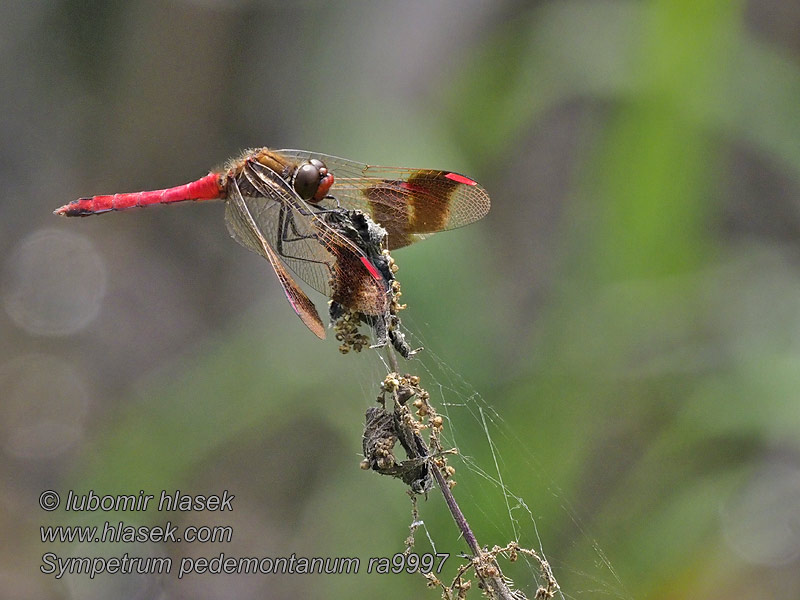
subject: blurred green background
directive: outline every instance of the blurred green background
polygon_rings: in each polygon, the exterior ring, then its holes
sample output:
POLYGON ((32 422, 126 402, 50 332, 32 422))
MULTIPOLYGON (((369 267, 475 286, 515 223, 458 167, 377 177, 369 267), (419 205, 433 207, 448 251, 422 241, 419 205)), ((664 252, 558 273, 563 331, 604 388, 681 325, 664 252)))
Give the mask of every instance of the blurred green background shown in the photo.
MULTIPOLYGON (((42 553, 55 549, 63 555, 165 554, 180 556, 389 556, 402 550, 412 516, 401 483, 359 470, 363 416, 386 372, 377 355, 340 356, 333 340, 320 344, 294 316, 266 262, 228 239, 221 204, 181 205, 68 221, 51 216, 51 210, 79 196, 171 186, 195 179, 247 146, 304 148, 372 163, 458 170, 482 182, 493 198, 487 219, 396 253, 408 309, 403 321, 427 352, 409 365, 448 412, 450 439, 492 479, 500 475, 515 499, 457 460, 457 495, 482 544, 504 544, 513 537, 546 553, 567 598, 726 598, 753 594, 774 599, 800 598, 800 26, 800 5, 790 0, 600 1, 275 2, 242 0, 121 2, 6 2, 0 27, 0 163, 4 184, 0 230, 0 538, 0 597, 20 599, 168 598, 437 597, 417 575, 245 576, 55 578, 39 573, 42 553), (179 489, 192 493, 235 493, 234 513, 91 515, 42 512, 37 501, 43 489, 130 493, 179 489), (230 524, 235 532, 231 543, 61 547, 39 540, 41 524, 101 522, 108 518, 134 523, 230 524)), ((435 492, 419 508, 439 552, 466 551, 435 492)), ((536 588, 534 567, 512 571, 530 597, 536 588)), ((426 533, 419 530, 418 551, 429 550, 426 533)))

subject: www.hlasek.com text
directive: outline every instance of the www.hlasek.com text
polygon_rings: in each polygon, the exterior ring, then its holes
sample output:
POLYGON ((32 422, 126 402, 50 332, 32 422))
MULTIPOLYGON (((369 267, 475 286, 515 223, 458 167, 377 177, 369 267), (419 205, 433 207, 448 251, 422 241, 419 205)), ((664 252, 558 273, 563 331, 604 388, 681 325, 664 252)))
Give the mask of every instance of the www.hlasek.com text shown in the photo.
POLYGON ((228 525, 202 526, 188 525, 182 528, 168 520, 164 525, 151 526, 147 525, 136 526, 128 525, 121 521, 114 523, 107 521, 101 526, 65 525, 40 526, 41 543, 177 543, 181 542, 194 543, 231 543, 233 536, 233 527, 228 525))
MULTIPOLYGON (((231 557, 222 553, 213 557, 183 557, 174 561, 170 556, 131 556, 127 553, 116 557, 62 557, 51 551, 42 556, 41 573, 60 579, 66 575, 78 575, 93 578, 99 575, 132 574, 172 574, 174 565, 178 564, 177 575, 179 579, 191 574, 260 574, 264 575, 283 574, 358 574, 362 567, 362 561, 356 557, 298 557, 293 553, 287 557, 231 557)), ((366 572, 371 574, 408 573, 439 573, 448 557, 449 553, 397 554, 390 557, 372 557, 366 560, 366 572)))

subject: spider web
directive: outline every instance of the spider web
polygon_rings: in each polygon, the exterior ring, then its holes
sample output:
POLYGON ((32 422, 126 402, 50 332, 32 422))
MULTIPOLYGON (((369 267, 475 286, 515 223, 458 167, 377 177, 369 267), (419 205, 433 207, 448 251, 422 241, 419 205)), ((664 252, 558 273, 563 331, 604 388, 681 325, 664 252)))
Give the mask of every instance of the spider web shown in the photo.
MULTIPOLYGON (((430 402, 445 422, 440 437, 444 449, 457 448, 457 454, 448 456, 448 464, 456 467, 454 494, 469 522, 471 516, 480 517, 484 525, 475 535, 482 547, 504 546, 512 541, 534 550, 549 563, 561 589, 555 593, 558 598, 606 597, 627 599, 632 598, 600 544, 585 527, 566 495, 548 475, 559 465, 543 466, 515 428, 467 381, 432 350, 422 337, 401 326, 403 332, 413 347, 425 348, 410 361, 399 360, 399 372, 420 376, 421 386, 430 393, 430 402), (537 502, 535 498, 526 498, 514 491, 516 480, 506 475, 506 451, 501 451, 498 439, 507 447, 515 448, 513 460, 523 462, 530 476, 540 483, 541 494, 554 497, 564 517, 577 533, 567 546, 542 538, 535 514, 537 502), (578 565, 550 554, 547 546, 558 546, 558 554, 566 555, 576 545, 587 546, 593 559, 578 565)), ((520 559, 513 564, 501 559, 499 564, 505 576, 514 582, 512 589, 520 589, 529 599, 534 598, 538 587, 544 585, 540 565, 531 557, 520 554, 520 559)), ((420 502, 420 524, 434 552, 438 549, 432 534, 424 524, 425 504, 420 502)), ((439 550, 451 552, 452 539, 439 542, 439 550)), ((387 371, 394 370, 379 349, 378 354, 387 371)), ((402 319, 413 326, 413 319, 405 312, 402 319)), ((434 489, 429 492, 430 499, 440 494, 434 489)), ((474 589, 467 597, 475 595, 474 589)))

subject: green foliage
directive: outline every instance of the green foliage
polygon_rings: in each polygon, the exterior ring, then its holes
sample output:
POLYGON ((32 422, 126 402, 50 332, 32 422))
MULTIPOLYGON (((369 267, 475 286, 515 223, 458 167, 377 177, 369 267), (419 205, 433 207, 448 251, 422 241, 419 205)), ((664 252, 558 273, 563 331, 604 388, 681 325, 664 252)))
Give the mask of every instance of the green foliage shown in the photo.
MULTIPOLYGON (((560 105, 592 106, 557 234, 555 279, 534 314, 501 302, 523 295, 532 282, 526 272, 491 268, 505 232, 478 225, 396 254, 410 312, 406 323, 450 363, 506 420, 497 439, 506 484, 527 503, 535 517, 544 547, 568 598, 594 588, 645 598, 674 597, 716 581, 739 581, 742 589, 752 589, 748 567, 720 551, 718 506, 742 487, 764 453, 775 444, 798 453, 796 336, 782 331, 799 323, 798 273, 783 266, 780 246, 766 250, 724 236, 719 226, 732 144, 747 146, 796 180, 800 177, 800 74, 797 64, 755 37, 744 27, 741 1, 552 3, 496 25, 480 46, 465 53, 429 104, 390 105, 398 121, 382 121, 386 105, 352 106, 363 89, 343 89, 329 137, 349 135, 353 158, 367 158, 391 137, 396 162, 435 160, 498 187, 523 138, 535 133, 560 105), (373 121, 387 128, 374 139, 373 121)), ((91 445, 89 466, 73 480, 110 490, 143 480, 156 487, 200 479, 221 449, 300 428, 310 419, 345 455, 331 459, 296 502, 298 529, 282 547, 317 555, 389 555, 402 549, 411 511, 398 483, 358 471, 362 414, 377 392, 381 370, 367 360, 336 356, 333 345, 315 346, 286 309, 279 314, 254 311, 222 338, 204 345, 186 363, 171 366, 179 375, 154 377, 91 445)), ((502 493, 462 468, 456 493, 464 489, 464 509, 483 544, 505 543, 510 532, 502 493)), ((307 583, 336 597, 421 597, 422 580, 357 577, 307 583)), ((487 462, 486 432, 464 412, 457 413, 460 449, 487 462)), ((429 530, 452 552, 456 535, 435 495, 420 505, 429 530)), ((493 194, 496 210, 507 215, 535 183, 521 178, 512 193, 493 194)), ((327 448, 292 444, 291 436, 282 452, 315 462, 327 448)), ((521 518, 523 542, 539 546, 530 519, 521 518)), ((332 116, 320 107, 310 119, 310 130, 332 116)))

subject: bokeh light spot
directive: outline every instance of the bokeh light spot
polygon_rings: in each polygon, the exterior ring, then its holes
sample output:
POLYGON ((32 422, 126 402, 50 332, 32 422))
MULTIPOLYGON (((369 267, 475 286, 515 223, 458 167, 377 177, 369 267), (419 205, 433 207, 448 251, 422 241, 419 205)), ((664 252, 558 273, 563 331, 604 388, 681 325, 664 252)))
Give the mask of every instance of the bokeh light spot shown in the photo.
POLYGON ((82 377, 75 372, 71 364, 57 357, 40 354, 32 354, 15 358, 0 366, 0 395, 3 399, 2 416, 0 420, 0 438, 6 452, 19 458, 34 459, 46 459, 55 457, 70 449, 83 438, 83 425, 89 402, 88 392, 82 377))
POLYGON ((106 270, 104 261, 88 239, 79 234, 52 229, 43 229, 34 232, 20 242, 6 262, 3 280, 3 302, 6 312, 17 325, 29 333, 41 335, 69 335, 81 330, 97 316, 106 290, 106 270))
POLYGON ((788 564, 800 557, 800 470, 795 466, 784 464, 774 464, 766 466, 752 478, 741 492, 722 507, 721 516, 724 535, 729 545, 746 561, 754 564, 774 566, 788 564))

